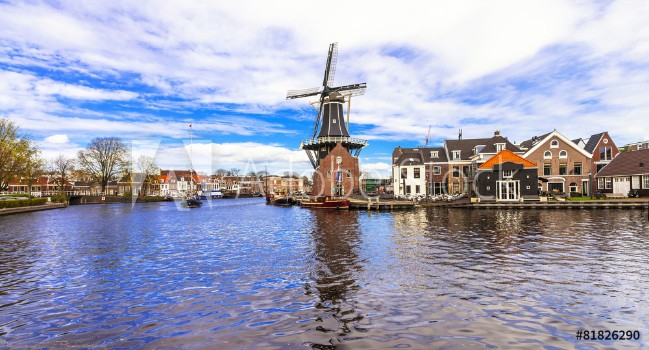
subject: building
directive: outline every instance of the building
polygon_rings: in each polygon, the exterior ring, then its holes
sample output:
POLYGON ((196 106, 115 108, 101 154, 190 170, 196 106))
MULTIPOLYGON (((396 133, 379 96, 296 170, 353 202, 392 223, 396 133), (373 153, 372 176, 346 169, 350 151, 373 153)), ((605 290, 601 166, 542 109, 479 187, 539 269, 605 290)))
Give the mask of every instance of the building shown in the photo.
POLYGON ((442 147, 433 147, 429 148, 422 148, 422 154, 426 169, 426 180, 428 192, 429 195, 439 195, 448 193, 448 177, 449 165, 447 155, 445 149, 442 147))
POLYGON ((320 159, 318 167, 314 172, 312 191, 312 195, 317 196, 348 196, 353 193, 358 192, 360 187, 360 173, 358 157, 353 156, 339 141, 330 152, 320 159))
POLYGON ((426 166, 424 162, 423 149, 417 148, 405 148, 397 147, 393 152, 392 176, 393 180, 394 194, 399 196, 420 195, 426 195, 427 184, 426 181, 426 166))
POLYGON ((631 193, 636 193, 640 196, 645 197, 649 197, 649 149, 642 149, 640 150, 621 153, 608 164, 600 170, 596 177, 597 179, 597 191, 604 193, 613 193, 623 195, 631 193))
POLYGON ((589 195, 590 183, 594 174, 592 170, 592 155, 587 151, 555 130, 544 135, 527 140, 521 143, 520 148, 525 152, 523 157, 538 165, 539 191, 558 193, 576 193, 582 195, 589 195))
POLYGON ((476 195, 481 201, 488 200, 492 200, 498 202, 518 202, 526 200, 538 200, 538 165, 507 149, 503 149, 480 165, 476 171, 474 186, 474 191, 476 195))
POLYGON ((623 146, 621 150, 622 152, 633 151, 641 150, 645 149, 649 149, 649 140, 645 141, 644 141, 628 144, 623 146))

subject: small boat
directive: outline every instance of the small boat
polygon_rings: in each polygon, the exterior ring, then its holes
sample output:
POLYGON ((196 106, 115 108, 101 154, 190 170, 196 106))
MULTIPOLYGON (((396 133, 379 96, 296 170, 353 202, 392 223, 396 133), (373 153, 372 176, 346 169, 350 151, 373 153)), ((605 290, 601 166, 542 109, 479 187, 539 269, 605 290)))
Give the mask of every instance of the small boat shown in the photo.
POLYGON ((266 196, 266 200, 267 204, 269 204, 279 206, 291 206, 295 204, 295 202, 292 197, 288 195, 278 194, 280 195, 273 194, 271 193, 266 196))
POLYGON ((197 208, 202 206, 202 202, 198 196, 190 196, 192 197, 187 197, 182 203, 183 206, 189 208, 197 208))
POLYGON ((333 209, 349 209, 350 205, 350 201, 348 199, 335 197, 319 197, 317 198, 313 198, 308 201, 304 201, 299 204, 303 207, 310 208, 333 209))

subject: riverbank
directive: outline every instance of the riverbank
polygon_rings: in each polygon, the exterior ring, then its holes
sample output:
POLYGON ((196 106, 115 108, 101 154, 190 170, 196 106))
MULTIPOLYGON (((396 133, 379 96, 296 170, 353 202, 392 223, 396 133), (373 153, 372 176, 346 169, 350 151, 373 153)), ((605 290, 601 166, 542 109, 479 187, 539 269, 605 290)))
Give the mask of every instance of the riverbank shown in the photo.
POLYGON ((6 208, 0 209, 0 216, 14 214, 31 212, 47 210, 65 208, 67 205, 64 203, 50 203, 42 205, 28 206, 13 208, 6 208))

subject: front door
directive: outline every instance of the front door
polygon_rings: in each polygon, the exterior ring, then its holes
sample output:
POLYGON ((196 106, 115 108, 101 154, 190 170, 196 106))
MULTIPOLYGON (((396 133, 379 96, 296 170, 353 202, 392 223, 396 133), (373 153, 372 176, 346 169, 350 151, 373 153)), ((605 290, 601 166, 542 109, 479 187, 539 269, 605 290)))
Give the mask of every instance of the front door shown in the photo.
POLYGON ((520 197, 520 182, 516 180, 509 180, 505 181, 496 181, 496 191, 497 189, 496 197, 497 201, 518 201, 520 197))
POLYGON ((590 195, 589 190, 589 181, 587 180, 582 180, 582 196, 584 196, 585 197, 590 195))
POLYGON ((613 179, 613 193, 623 194, 627 194, 630 190, 630 182, 628 177, 618 177, 613 179))

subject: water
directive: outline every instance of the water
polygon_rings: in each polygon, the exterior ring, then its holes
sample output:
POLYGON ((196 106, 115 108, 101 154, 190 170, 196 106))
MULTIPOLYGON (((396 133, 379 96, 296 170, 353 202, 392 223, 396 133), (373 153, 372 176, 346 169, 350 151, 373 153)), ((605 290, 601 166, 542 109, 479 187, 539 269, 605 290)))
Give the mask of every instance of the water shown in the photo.
POLYGON ((434 208, 395 213, 337 212, 266 206, 261 198, 213 201, 214 205, 180 212, 173 203, 94 205, 0 217, 0 348, 92 348, 345 349, 409 348, 413 349, 574 348, 593 349, 649 347, 649 281, 649 225, 646 210, 477 210, 434 208), (607 330, 640 330, 642 339, 627 341, 577 341, 574 333, 580 329, 607 330))

